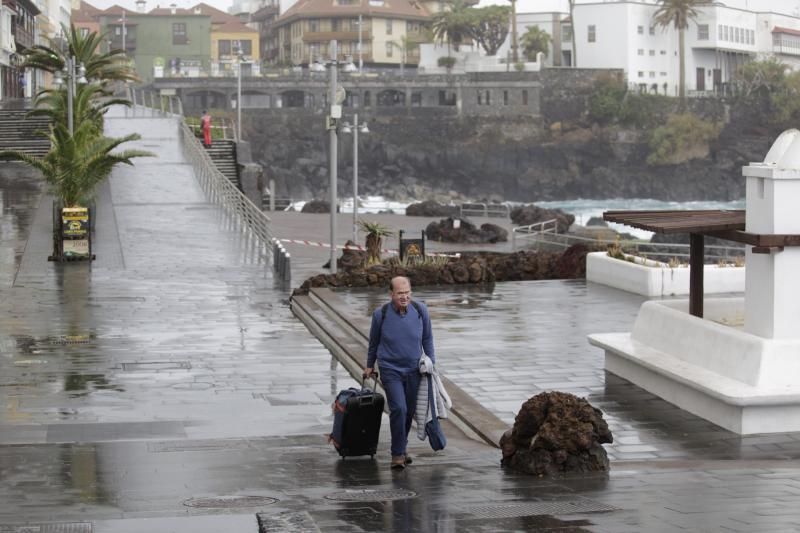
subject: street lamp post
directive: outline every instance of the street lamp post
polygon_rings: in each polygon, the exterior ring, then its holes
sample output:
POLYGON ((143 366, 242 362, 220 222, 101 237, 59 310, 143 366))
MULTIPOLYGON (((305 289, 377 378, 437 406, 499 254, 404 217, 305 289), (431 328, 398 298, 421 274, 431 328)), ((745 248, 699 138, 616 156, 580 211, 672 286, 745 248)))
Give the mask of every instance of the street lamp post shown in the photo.
POLYGON ((81 64, 76 64, 76 58, 68 55, 65 59, 65 63, 63 72, 59 71, 55 72, 55 85, 59 86, 66 81, 67 87, 67 123, 70 136, 74 134, 74 97, 77 88, 75 83, 86 83, 85 72, 85 67, 81 64))
POLYGON ((238 76, 237 85, 237 141, 241 141, 241 110, 242 104, 241 100, 242 96, 241 82, 242 78, 242 62, 243 58, 241 46, 238 51, 238 69, 237 78, 238 76))
POLYGON ((336 274, 337 270, 336 259, 336 215, 337 193, 338 138, 336 128, 336 121, 341 118, 341 107, 337 101, 337 72, 338 64, 337 41, 333 39, 330 43, 330 54, 331 58, 330 69, 329 103, 330 109, 327 126, 329 133, 329 137, 330 209, 330 261, 329 266, 331 274, 336 274))
POLYGON ((359 128, 358 113, 354 115, 354 122, 351 130, 350 124, 344 123, 342 130, 345 133, 353 132, 353 227, 352 240, 356 245, 358 242, 358 175, 359 171, 358 167, 359 161, 359 133, 370 133, 366 122, 359 128))

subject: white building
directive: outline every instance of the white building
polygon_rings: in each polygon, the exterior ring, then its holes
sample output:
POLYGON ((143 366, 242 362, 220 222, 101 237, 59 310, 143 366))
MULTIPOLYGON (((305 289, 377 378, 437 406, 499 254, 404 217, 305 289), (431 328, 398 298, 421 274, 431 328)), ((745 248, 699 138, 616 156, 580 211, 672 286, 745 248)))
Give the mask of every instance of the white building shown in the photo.
MULTIPOLYGON (((533 11, 536 4, 518 2, 517 29, 520 40, 529 26, 538 26, 552 36, 553 40, 546 64, 556 66, 571 66, 576 55, 576 66, 586 68, 618 68, 624 70, 629 84, 645 91, 673 95, 678 94, 679 72, 678 32, 672 26, 665 28, 653 25, 653 16, 659 8, 656 0, 623 1, 578 3, 574 9, 577 55, 572 52, 571 33, 573 27, 567 10, 533 11)), ((699 15, 685 32, 685 61, 686 88, 691 95, 724 90, 739 66, 754 59, 774 57, 794 68, 800 67, 800 19, 783 5, 783 13, 770 12, 774 6, 767 2, 744 2, 733 0, 726 4, 719 2, 698 8, 699 15)))

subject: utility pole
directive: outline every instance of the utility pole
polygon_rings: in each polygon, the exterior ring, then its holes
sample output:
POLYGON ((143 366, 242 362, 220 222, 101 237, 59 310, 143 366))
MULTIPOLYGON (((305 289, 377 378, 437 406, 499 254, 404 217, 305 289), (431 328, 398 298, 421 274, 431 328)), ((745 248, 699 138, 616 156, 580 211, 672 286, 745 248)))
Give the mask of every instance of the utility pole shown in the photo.
POLYGON ((359 71, 359 74, 361 74, 363 69, 362 36, 363 19, 361 14, 359 14, 358 22, 359 28, 359 40, 358 45, 359 63, 358 67, 359 71))
POLYGON ((359 133, 358 114, 354 113, 353 140, 354 144, 353 151, 353 222, 352 239, 354 244, 358 245, 358 161, 358 153, 359 133))
POLYGON ((516 0, 510 0, 512 9, 512 22, 511 26, 512 36, 512 59, 515 64, 519 62, 518 53, 517 30, 516 3, 516 0))
POLYGON ((329 95, 330 114, 327 127, 329 131, 330 193, 330 273, 335 275, 337 271, 336 258, 336 224, 337 190, 338 143, 337 130, 337 121, 341 116, 341 108, 337 101, 337 73, 338 63, 337 40, 330 40, 330 54, 331 58, 329 80, 330 78, 329 95))
POLYGON ((126 41, 126 12, 124 8, 123 7, 122 14, 122 47, 124 55, 127 56, 126 41))

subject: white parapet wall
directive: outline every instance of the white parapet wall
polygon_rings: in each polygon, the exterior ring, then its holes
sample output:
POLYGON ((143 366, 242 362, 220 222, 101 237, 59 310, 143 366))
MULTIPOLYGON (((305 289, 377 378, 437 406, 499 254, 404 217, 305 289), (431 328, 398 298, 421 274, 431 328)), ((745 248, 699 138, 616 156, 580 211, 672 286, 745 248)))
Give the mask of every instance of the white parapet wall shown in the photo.
MULTIPOLYGON (((689 267, 671 267, 667 264, 650 260, 644 261, 640 258, 630 256, 633 262, 610 257, 606 252, 594 252, 587 255, 586 280, 649 297, 684 295, 689 295, 689 267)), ((704 269, 704 293, 711 294, 745 292, 745 267, 706 265, 704 269)))
POLYGON ((687 300, 651 301, 643 303, 631 333, 612 333, 589 335, 589 343, 605 350, 605 367, 607 371, 622 377, 680 407, 731 431, 742 434, 800 431, 800 341, 765 339, 742 330, 745 308, 743 298, 720 298, 705 300, 705 319, 689 315, 687 300))

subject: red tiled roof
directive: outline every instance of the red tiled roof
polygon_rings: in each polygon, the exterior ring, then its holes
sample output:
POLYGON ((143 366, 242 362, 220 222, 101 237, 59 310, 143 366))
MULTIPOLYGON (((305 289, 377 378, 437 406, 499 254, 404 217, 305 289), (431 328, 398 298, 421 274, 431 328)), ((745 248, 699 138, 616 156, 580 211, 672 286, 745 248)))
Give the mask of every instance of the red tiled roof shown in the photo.
POLYGON ((201 2, 188 9, 193 13, 207 15, 211 17, 212 24, 223 24, 232 20, 239 21, 238 17, 233 16, 205 3, 201 2))
POLYGON ((283 22, 290 19, 316 17, 333 17, 337 16, 348 17, 353 17, 361 14, 367 16, 385 16, 389 15, 400 18, 415 18, 424 19, 429 17, 428 11, 418 2, 414 0, 385 0, 379 7, 368 0, 357 0, 351 5, 335 5, 333 0, 299 0, 292 7, 279 17, 278 21, 283 22))
POLYGON ((172 8, 166 7, 168 8, 155 8, 148 12, 147 11, 147 15, 163 16, 164 15, 192 15, 194 14, 191 10, 183 8, 174 8, 174 14, 172 8))
POLYGON ((773 28, 772 33, 775 34, 786 34, 791 35, 800 36, 800 30, 792 29, 790 28, 780 27, 777 26, 773 28))
POLYGON ((78 10, 73 10, 73 12, 77 11, 86 14, 90 15, 99 14, 102 10, 82 0, 80 3, 78 10))
POLYGON ((115 4, 97 14, 102 15, 112 15, 110 16, 116 15, 121 16, 124 10, 126 16, 130 14, 136 14, 135 12, 127 8, 123 8, 121 5, 115 4))

